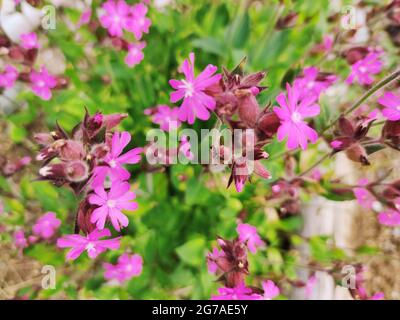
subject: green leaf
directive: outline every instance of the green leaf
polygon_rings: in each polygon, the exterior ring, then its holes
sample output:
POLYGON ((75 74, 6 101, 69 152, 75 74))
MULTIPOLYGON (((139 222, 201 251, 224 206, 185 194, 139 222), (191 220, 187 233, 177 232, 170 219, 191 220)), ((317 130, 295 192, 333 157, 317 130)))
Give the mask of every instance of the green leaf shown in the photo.
POLYGON ((205 261, 205 249, 206 242, 203 236, 199 236, 199 237, 192 239, 176 249, 176 252, 180 259, 187 264, 193 266, 201 267, 201 266, 205 261))

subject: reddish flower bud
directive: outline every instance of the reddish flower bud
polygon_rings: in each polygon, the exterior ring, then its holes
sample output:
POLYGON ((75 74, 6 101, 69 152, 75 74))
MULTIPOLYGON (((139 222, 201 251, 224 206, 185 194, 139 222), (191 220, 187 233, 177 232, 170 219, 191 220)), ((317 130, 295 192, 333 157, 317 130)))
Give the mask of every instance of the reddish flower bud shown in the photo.
POLYGON ((349 159, 353 161, 362 163, 364 165, 370 165, 370 164, 367 158, 367 154, 365 148, 358 143, 353 143, 351 146, 346 149, 346 154, 349 159))
POLYGON ((67 179, 72 182, 81 182, 87 179, 89 174, 89 170, 88 166, 86 162, 80 160, 76 160, 76 161, 67 162, 65 170, 67 179))
POLYGON ((257 122, 257 123, 256 127, 258 131, 257 133, 262 136, 260 139, 263 140, 272 138, 276 133, 280 125, 280 120, 274 112, 266 112, 261 114, 257 122))
POLYGON ((238 111, 240 119, 245 125, 246 127, 253 128, 255 127, 258 117, 260 113, 260 109, 257 101, 255 97, 249 89, 235 90, 235 95, 238 99, 238 111))
POLYGON ((351 65, 364 58, 368 55, 369 51, 369 49, 365 47, 353 47, 345 52, 345 57, 349 64, 351 65))
POLYGON ((87 198, 85 198, 80 204, 78 209, 75 228, 75 233, 79 233, 79 231, 81 231, 86 234, 88 234, 96 228, 95 224, 94 224, 90 221, 93 210, 97 207, 88 203, 87 198))

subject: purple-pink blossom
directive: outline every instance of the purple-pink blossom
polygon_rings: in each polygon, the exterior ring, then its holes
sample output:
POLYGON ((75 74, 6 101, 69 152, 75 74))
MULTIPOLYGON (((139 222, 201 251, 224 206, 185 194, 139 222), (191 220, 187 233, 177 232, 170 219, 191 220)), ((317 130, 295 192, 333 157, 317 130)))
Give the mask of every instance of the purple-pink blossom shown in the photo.
POLYGON ((246 243, 247 246, 250 252, 254 253, 253 254, 257 252, 257 247, 261 247, 265 246, 264 240, 263 242, 258 234, 256 227, 253 226, 249 224, 244 224, 240 223, 237 227, 237 231, 239 235, 239 240, 245 243, 246 243))
POLYGON ((89 23, 92 15, 92 10, 90 9, 86 9, 88 10, 83 11, 81 15, 77 24, 77 28, 79 28, 83 25, 85 25, 89 23))
POLYGON ((313 274, 313 275, 309 277, 306 283, 305 288, 305 297, 306 299, 310 299, 313 292, 315 286, 317 282, 317 278, 315 274, 313 274))
POLYGON ((93 188, 103 185, 104 180, 108 174, 109 178, 110 176, 111 181, 120 180, 125 180, 129 179, 130 173, 122 166, 125 164, 135 164, 139 162, 141 158, 140 154, 143 149, 141 148, 135 148, 121 155, 124 149, 129 143, 131 139, 131 135, 125 131, 120 133, 116 131, 113 135, 111 142, 111 149, 104 158, 105 165, 98 166, 94 169, 93 188))
POLYGON ((21 42, 21 46, 25 49, 37 49, 39 48, 39 44, 37 35, 35 32, 31 32, 31 33, 22 34, 20 37, 21 42))
POLYGON ((256 294, 253 293, 252 289, 246 287, 244 283, 243 282, 237 286, 233 288, 225 287, 219 288, 218 291, 219 295, 213 295, 210 300, 260 300, 260 295, 256 294))
POLYGON ((156 111, 153 115, 152 118, 152 122, 160 125, 160 128, 165 131, 168 131, 176 129, 181 125, 181 123, 179 119, 179 108, 175 107, 176 108, 172 108, 166 105, 160 105, 156 107, 156 111))
POLYGON ((383 225, 390 226, 399 226, 400 224, 400 212, 396 210, 390 208, 386 210, 380 213, 379 212, 378 219, 379 223, 383 225))
POLYGON ((179 80, 172 79, 168 82, 176 91, 172 92, 170 96, 170 101, 173 103, 183 99, 182 103, 179 110, 179 119, 182 121, 186 121, 190 124, 193 124, 196 118, 203 120, 208 120, 210 116, 209 110, 214 110, 216 105, 215 99, 204 92, 206 88, 216 83, 222 78, 220 74, 213 75, 217 71, 217 67, 209 64, 196 78, 194 74, 194 62, 195 58, 194 53, 190 53, 189 58, 184 61, 179 71, 185 75, 185 79, 179 80))
POLYGON ((280 294, 280 290, 279 287, 277 287, 273 281, 269 280, 262 282, 262 286, 264 291, 263 298, 265 300, 270 300, 276 297, 280 294))
POLYGON ((99 20, 102 26, 107 29, 110 36, 122 37, 123 33, 123 29, 126 29, 129 21, 130 21, 130 6, 123 0, 108 0, 107 2, 103 3, 102 7, 104 14, 100 16, 99 20))
POLYGON ((393 92, 386 92, 384 95, 377 100, 379 104, 383 105, 385 107, 382 111, 382 115, 387 119, 391 121, 396 121, 400 120, 400 96, 396 96, 393 92))
POLYGON ((53 212, 48 212, 39 218, 36 222, 32 229, 32 230, 35 235, 40 237, 44 239, 48 239, 52 237, 60 226, 61 224, 61 220, 57 219, 56 214, 53 212))
POLYGON ((374 81, 373 75, 379 74, 381 72, 383 65, 382 61, 379 59, 383 52, 372 52, 368 53, 366 57, 354 63, 351 67, 351 72, 346 81, 347 84, 352 84, 355 80, 361 85, 371 85, 374 81))
POLYGON ((298 88, 299 94, 300 101, 308 96, 314 96, 318 100, 322 92, 324 91, 336 81, 337 77, 334 75, 330 75, 323 78, 319 78, 319 72, 318 68, 314 67, 309 67, 304 69, 302 77, 299 77, 294 80, 293 86, 298 88))
POLYGON ((134 210, 138 207, 137 203, 130 201, 135 198, 135 194, 133 192, 129 191, 130 187, 129 183, 116 181, 112 183, 110 190, 107 193, 102 186, 99 186, 94 189, 94 194, 91 194, 88 199, 89 203, 98 206, 93 212, 90 220, 92 223, 96 223, 96 227, 101 231, 104 227, 107 219, 109 219, 116 230, 120 231, 121 227, 125 227, 128 226, 129 220, 120 210, 134 210))
POLYGON ((12 88, 14 85, 18 77, 18 73, 17 69, 10 65, 6 65, 3 73, 0 73, 0 89, 1 87, 6 88, 12 88))
POLYGON ((14 240, 14 244, 17 248, 22 249, 26 248, 28 246, 28 242, 25 236, 25 234, 23 230, 17 230, 19 231, 15 231, 13 235, 14 240))
POLYGON ((213 248, 213 251, 208 253, 207 256, 207 262, 208 272, 212 274, 214 274, 217 272, 218 268, 218 266, 216 262, 218 258, 222 257, 225 255, 223 251, 218 249, 219 248, 213 248))
POLYGON ((148 18, 146 16, 148 9, 143 3, 138 3, 131 7, 130 6, 130 11, 131 17, 128 22, 127 25, 127 30, 133 33, 136 39, 139 40, 142 38, 143 33, 148 33, 151 25, 151 20, 148 18))
POLYGON ((288 149, 294 149, 300 146, 303 150, 307 149, 308 141, 315 143, 318 138, 317 132, 309 126, 303 119, 317 116, 320 112, 320 107, 316 102, 316 98, 314 95, 310 95, 300 101, 300 97, 301 93, 299 88, 295 86, 292 87, 287 83, 287 99, 284 93, 280 93, 276 99, 281 108, 275 106, 273 110, 278 117, 280 118, 281 124, 277 132, 277 137, 279 141, 281 141, 288 137, 287 144, 288 149))
POLYGON ((58 239, 57 244, 58 248, 71 248, 65 257, 69 260, 74 260, 80 256, 86 250, 89 258, 94 259, 100 254, 108 249, 111 250, 115 250, 119 248, 120 244, 120 237, 109 239, 101 240, 100 238, 108 237, 112 235, 109 229, 98 230, 96 229, 90 233, 86 236, 82 236, 78 234, 73 234, 65 235, 61 238, 58 239))
POLYGON ((55 77, 49 74, 47 70, 43 65, 40 70, 40 71, 31 70, 30 76, 31 88, 34 93, 35 94, 44 100, 50 100, 52 96, 51 88, 52 89, 57 86, 57 81, 55 77))
POLYGON ((125 253, 119 257, 116 265, 108 263, 103 264, 105 271, 104 275, 105 279, 110 280, 115 280, 121 284, 122 284, 131 279, 138 276, 142 273, 143 265, 143 260, 141 256, 137 254, 132 255, 125 253))
POLYGON ((144 59, 144 55, 142 50, 146 47, 146 42, 142 41, 143 42, 133 43, 129 44, 128 48, 128 52, 125 58, 125 62, 129 67, 133 67, 138 64, 144 59))
POLYGON ((360 179, 359 182, 359 186, 353 189, 353 192, 359 204, 363 207, 367 209, 372 209, 374 204, 377 200, 375 198, 368 189, 364 188, 369 183, 367 179, 360 179))

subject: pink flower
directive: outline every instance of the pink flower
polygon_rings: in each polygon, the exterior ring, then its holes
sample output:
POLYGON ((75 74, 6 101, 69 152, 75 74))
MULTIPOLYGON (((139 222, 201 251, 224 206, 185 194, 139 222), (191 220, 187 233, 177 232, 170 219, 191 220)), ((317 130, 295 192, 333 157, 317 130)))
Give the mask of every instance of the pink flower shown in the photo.
POLYGON ((213 75, 217 70, 217 67, 210 64, 196 77, 194 75, 194 60, 195 58, 194 53, 190 53, 189 60, 184 61, 181 67, 181 72, 185 75, 186 79, 180 80, 171 79, 169 83, 176 91, 170 94, 170 101, 174 103, 182 99, 184 100, 179 110, 179 119, 182 121, 186 121, 190 124, 193 124, 196 118, 203 120, 208 120, 210 116, 209 110, 214 110, 216 103, 215 99, 205 93, 204 90, 217 82, 221 79, 221 74, 213 75))
POLYGON ((386 92, 384 95, 377 100, 379 104, 383 105, 385 107, 382 111, 383 116, 389 120, 392 121, 396 121, 400 120, 400 97, 395 95, 391 92, 386 92))
POLYGON ((89 23, 92 15, 92 10, 90 9, 83 11, 77 24, 77 28, 79 28, 83 25, 85 25, 89 23))
POLYGON ((306 283, 305 288, 305 297, 306 299, 310 299, 311 296, 314 288, 317 281, 316 275, 314 274, 310 277, 309 277, 306 283))
POLYGON ((18 77, 18 74, 17 69, 10 65, 6 65, 3 73, 0 73, 0 89, 1 87, 8 88, 12 88, 14 85, 18 77))
POLYGON ((37 35, 35 32, 31 32, 31 33, 22 34, 20 37, 21 42, 21 46, 25 49, 29 50, 30 49, 37 49, 39 48, 39 44, 37 35))
POLYGON ((381 56, 382 52, 370 52, 366 57, 354 63, 351 67, 351 72, 346 81, 347 84, 352 84, 356 79, 360 85, 370 85, 374 82, 374 78, 370 76, 380 73, 382 69, 383 65, 382 61, 379 60, 380 56, 381 56))
POLYGON ((118 263, 115 265, 108 263, 103 264, 105 271, 104 275, 105 279, 110 280, 117 280, 121 284, 131 279, 131 278, 139 276, 142 272, 143 264, 143 260, 141 256, 137 254, 131 255, 125 253, 118 258, 118 263))
POLYGON ((101 6, 105 13, 99 19, 102 26, 108 30, 109 35, 117 37, 122 37, 124 28, 127 28, 128 23, 130 19, 130 6, 123 0, 109 0, 101 6))
POLYGON ((93 212, 91 216, 91 222, 96 223, 96 227, 101 231, 104 227, 105 223, 108 217, 110 219, 113 226, 119 232, 120 228, 128 226, 129 220, 120 210, 135 210, 138 206, 136 202, 130 202, 135 198, 135 194, 129 190, 130 186, 128 182, 113 182, 113 183, 108 194, 101 185, 94 189, 95 194, 91 194, 88 199, 89 203, 98 206, 93 212))
POLYGON ((258 300, 262 297, 261 296, 253 293, 252 289, 246 287, 244 283, 243 282, 237 286, 233 288, 223 287, 224 288, 219 288, 218 291, 219 295, 213 296, 212 295, 211 300, 258 300))
POLYGON ((388 209, 387 211, 381 212, 378 216, 378 220, 380 224, 388 226, 396 226, 400 225, 400 212, 396 210, 392 209, 388 209))
POLYGON ((365 186, 369 183, 367 179, 360 179, 359 182, 360 187, 353 188, 353 192, 357 200, 361 206, 367 209, 372 209, 374 204, 376 201, 375 197, 365 188, 363 187, 365 186))
POLYGON ((28 245, 27 239, 25 237, 24 231, 22 230, 17 230, 19 231, 15 231, 13 235, 14 240, 14 244, 17 248, 22 249, 26 248, 28 245))
POLYGON ((56 218, 56 214, 53 212, 48 212, 39 218, 36 222, 32 229, 34 234, 43 238, 43 239, 47 239, 51 238, 60 226, 62 221, 56 218))
POLYGON ((131 7, 130 10, 131 17, 127 25, 127 30, 133 33, 136 39, 139 40, 142 38, 142 34, 144 33, 148 33, 149 32, 149 28, 151 24, 151 20, 150 19, 146 17, 147 11, 148 10, 146 6, 142 3, 138 3, 131 7))
POLYGON ((125 59, 125 63, 130 67, 132 67, 138 64, 144 59, 144 55, 142 51, 145 47, 146 46, 146 42, 137 42, 139 43, 135 43, 129 44, 127 57, 126 55, 125 59))
POLYGON ((249 251, 253 253, 253 254, 257 252, 257 247, 262 247, 266 244, 262 241, 259 235, 258 235, 256 227, 253 226, 249 224, 239 224, 236 229, 239 235, 239 240, 247 244, 249 251))
POLYGON ((276 99, 281 108, 275 106, 273 110, 278 117, 280 118, 281 124, 277 132, 277 137, 280 142, 286 137, 288 137, 287 145, 288 149, 294 149, 300 146, 304 151, 307 147, 309 139, 314 144, 318 138, 317 132, 313 129, 303 120, 309 117, 314 117, 320 113, 320 108, 318 104, 316 104, 316 96, 311 95, 303 99, 300 103, 299 98, 301 93, 296 86, 291 87, 287 83, 287 100, 284 93, 280 93, 276 99))
POLYGON ((161 129, 165 131, 169 131, 175 129, 177 129, 181 124, 178 114, 179 112, 179 108, 175 107, 176 108, 170 108, 169 106, 165 105, 159 105, 157 108, 157 112, 153 115, 152 119, 153 123, 159 124, 161 129))
POLYGON ((111 181, 120 180, 125 180, 129 179, 130 173, 121 165, 126 164, 135 164, 140 162, 140 154, 143 149, 141 148, 135 148, 121 155, 122 151, 129 143, 131 139, 131 135, 127 132, 114 132, 111 142, 111 149, 108 153, 104 158, 104 162, 108 165, 106 166, 98 166, 94 169, 93 188, 103 185, 104 180, 107 175, 110 175, 111 181))
POLYGON ((51 90, 49 90, 57 86, 57 82, 56 78, 49 74, 47 70, 44 66, 42 66, 40 71, 39 72, 32 70, 30 74, 31 88, 34 93, 38 96, 44 100, 48 100, 51 99, 52 95, 51 90))
POLYGON ((273 281, 269 280, 262 282, 262 286, 264 291, 263 299, 266 300, 270 300, 274 298, 280 294, 280 290, 279 287, 276 286, 273 281))
POLYGON ((120 244, 120 237, 114 238, 113 239, 99 240, 100 238, 107 237, 111 236, 111 232, 107 229, 99 230, 95 229, 90 233, 86 236, 82 236, 78 234, 74 234, 66 235, 58 239, 57 244, 58 248, 71 248, 66 257, 69 260, 74 260, 80 256, 83 251, 87 251, 89 258, 94 259, 100 254, 108 249, 111 250, 115 250, 119 248, 120 244))
POLYGON ((337 78, 335 75, 330 75, 323 78, 320 77, 318 68, 314 67, 308 67, 303 70, 303 76, 298 78, 294 80, 293 86, 297 88, 300 94, 299 99, 301 100, 308 96, 315 96, 315 99, 318 100, 322 92, 325 90, 335 82, 337 78))
POLYGON ((208 272, 212 274, 214 274, 217 272, 218 268, 218 266, 216 262, 218 258, 222 257, 225 255, 223 251, 222 250, 218 250, 218 248, 213 248, 213 251, 208 253, 207 256, 207 262, 208 272))

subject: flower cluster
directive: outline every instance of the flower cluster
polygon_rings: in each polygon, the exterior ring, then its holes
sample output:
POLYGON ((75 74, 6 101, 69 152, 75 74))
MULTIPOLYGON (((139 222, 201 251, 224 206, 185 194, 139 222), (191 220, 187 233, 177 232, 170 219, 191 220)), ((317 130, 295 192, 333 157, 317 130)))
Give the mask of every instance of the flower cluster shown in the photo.
POLYGON ((57 218, 55 212, 48 212, 38 218, 32 228, 31 235, 26 236, 24 230, 19 230, 14 232, 14 245, 21 250, 41 240, 50 241, 55 240, 54 237, 58 230, 61 224, 61 220, 57 218))
POLYGON ((278 287, 270 280, 262 282, 262 289, 251 287, 246 287, 245 282, 245 277, 249 274, 247 254, 247 249, 252 253, 256 253, 257 249, 265 246, 265 242, 259 236, 255 227, 248 224, 244 224, 240 223, 237 228, 239 236, 236 240, 231 241, 218 237, 217 242, 221 249, 213 248, 213 251, 207 255, 207 259, 208 269, 210 273, 219 275, 219 279, 225 286, 218 289, 219 295, 211 297, 215 300, 269 300, 274 298, 279 295, 280 291, 278 287))
MULTIPOLYGON (((148 9, 146 5, 142 3, 138 3, 133 5, 126 4, 125 0, 109 0, 102 4, 102 12, 99 18, 102 27, 107 29, 109 35, 112 39, 114 45, 128 52, 124 61, 130 68, 138 64, 143 60, 144 56, 142 50, 146 47, 146 42, 140 41, 144 33, 148 33, 152 21, 146 16, 148 9), (124 31, 131 32, 134 36, 137 42, 130 43, 124 39, 124 31)), ((79 26, 90 21, 89 14, 90 11, 85 11, 80 19, 79 26)))
POLYGON ((135 195, 130 189, 130 185, 127 181, 130 177, 130 173, 124 168, 124 164, 134 164, 140 161, 141 148, 135 148, 127 152, 122 153, 132 138, 128 132, 111 132, 126 116, 122 114, 103 115, 99 112, 91 116, 87 111, 84 120, 74 128, 73 132, 69 134, 58 125, 56 130, 50 133, 41 133, 34 136, 42 148, 36 159, 45 163, 39 171, 39 180, 49 180, 58 186, 67 185, 73 189, 75 193, 83 195, 83 199, 79 205, 75 227, 76 233, 84 232, 85 236, 77 235, 67 235, 59 239, 57 243, 60 248, 72 247, 66 258, 75 260, 85 249, 88 253, 89 257, 93 258, 107 249, 116 249, 119 245, 119 238, 100 240, 100 238, 111 236, 111 232, 104 226, 109 221, 118 232, 130 223, 121 210, 136 210, 137 204, 133 200, 135 195))
POLYGON ((35 69, 34 65, 37 59, 39 48, 40 50, 39 36, 34 32, 21 34, 18 43, 14 43, 9 39, 5 37, 2 42, 2 46, 7 55, 6 58, 10 61, 5 66, 2 72, 0 72, 0 88, 9 89, 13 88, 17 80, 26 83, 34 94, 44 100, 50 100, 52 97, 52 90, 65 88, 68 84, 68 79, 63 76, 57 76, 51 75, 45 66, 41 65, 39 69, 35 69))

